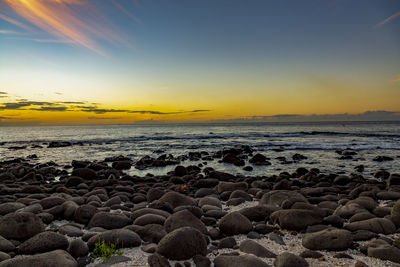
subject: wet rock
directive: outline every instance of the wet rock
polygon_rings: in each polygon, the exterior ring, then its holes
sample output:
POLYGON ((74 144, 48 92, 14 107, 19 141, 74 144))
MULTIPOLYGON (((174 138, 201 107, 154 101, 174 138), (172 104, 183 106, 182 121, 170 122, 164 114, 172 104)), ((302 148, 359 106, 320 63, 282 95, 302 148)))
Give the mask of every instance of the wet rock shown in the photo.
POLYGON ((373 161, 382 162, 386 161, 390 161, 395 160, 391 157, 385 156, 376 156, 373 160, 373 161))
POLYGON ((264 262, 260 259, 252 255, 241 255, 237 256, 225 255, 218 255, 214 260, 214 266, 217 267, 268 267, 268 264, 264 262))
POLYGON ((252 230, 252 225, 249 219, 238 212, 232 212, 222 217, 218 224, 220 231, 225 234, 228 235, 245 234, 252 230))
POLYGON ((62 267, 78 267, 78 263, 75 260, 70 254, 63 250, 55 250, 50 252, 28 256, 17 257, 4 261, 0 263, 0 267, 13 267, 17 266, 24 267, 49 267, 53 266, 62 267))
POLYGON ((301 257, 293 254, 291 253, 285 252, 277 256, 274 262, 274 266, 277 267, 294 267, 292 266, 301 267, 305 267, 309 266, 307 262, 301 257))
POLYGON ((127 170, 131 168, 132 164, 133 163, 129 160, 122 160, 120 161, 116 161, 112 163, 112 167, 115 169, 120 170, 127 170))
POLYGON ((271 165, 271 163, 267 161, 267 157, 259 153, 255 154, 249 161, 251 163, 255 165, 271 165))
POLYGON ((122 228, 127 225, 132 223, 131 219, 122 214, 111 213, 103 212, 98 212, 93 216, 88 225, 89 228, 96 227, 101 227, 105 229, 117 229, 122 228))
POLYGON ((158 245, 157 249, 157 253, 162 255, 171 260, 185 260, 191 258, 196 255, 201 255, 205 256, 207 252, 207 244, 205 239, 203 235, 196 229, 189 227, 182 227, 184 228, 177 229, 169 233, 162 238, 158 245))
POLYGON ((207 230, 203 222, 191 213, 191 212, 187 210, 183 210, 178 212, 177 212, 168 217, 166 221, 165 219, 164 227, 167 233, 171 232, 176 229, 187 226, 194 228, 200 231, 201 233, 206 234, 207 230))
POLYGON ((74 169, 71 175, 73 176, 77 176, 82 178, 86 180, 93 180, 97 179, 97 175, 95 171, 91 169, 87 168, 76 168, 78 169, 74 169))
POLYGON ((387 188, 391 188, 389 187, 396 185, 400 185, 400 174, 390 174, 390 175, 387 181, 387 188))
POLYGON ((68 241, 66 237, 60 234, 51 231, 47 231, 38 234, 22 243, 19 247, 18 250, 20 254, 34 254, 47 252, 59 249, 63 249, 63 250, 67 249, 68 245, 69 245, 68 241))
POLYGON ((125 248, 136 247, 141 245, 141 240, 139 236, 134 232, 130 230, 126 229, 116 229, 112 230, 109 230, 98 234, 90 238, 87 243, 90 249, 94 248, 96 243, 100 241, 105 241, 105 243, 111 243, 116 245, 116 248, 125 248))
POLYGON ((352 244, 353 240, 352 234, 347 230, 335 229, 327 229, 322 231, 313 233, 309 233, 304 236, 302 240, 302 245, 307 248, 313 250, 335 250, 333 251, 341 250, 345 250, 349 248, 352 244))
POLYGON ((276 256, 276 254, 272 252, 258 243, 252 240, 245 240, 240 243, 240 248, 239 246, 240 251, 244 252, 245 253, 252 254, 258 257, 267 258, 275 258, 276 256))
POLYGON ((65 147, 72 146, 72 144, 73 143, 69 142, 53 141, 49 143, 48 148, 56 148, 65 147))
POLYGON ((0 219, 0 235, 7 239, 25 240, 36 235, 37 234, 44 231, 45 228, 43 222, 39 218, 39 217, 32 213, 28 212, 19 212, 15 213, 11 213, 4 216, 0 219))

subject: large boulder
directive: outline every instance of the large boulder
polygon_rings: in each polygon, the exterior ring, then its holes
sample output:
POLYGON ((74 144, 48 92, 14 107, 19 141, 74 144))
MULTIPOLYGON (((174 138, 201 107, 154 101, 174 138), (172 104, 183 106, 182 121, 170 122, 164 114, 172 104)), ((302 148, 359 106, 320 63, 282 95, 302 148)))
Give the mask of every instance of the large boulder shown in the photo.
POLYGON ((76 267, 79 265, 72 256, 63 250, 56 250, 50 252, 28 256, 17 257, 7 260, 0 262, 0 267, 16 267, 14 266, 23 267, 55 267, 53 266, 62 267, 76 267))
POLYGON ((203 222, 195 216, 189 211, 187 210, 183 210, 178 212, 177 212, 168 217, 166 221, 165 219, 164 227, 167 233, 171 232, 176 229, 187 226, 192 227, 198 230, 204 234, 207 234, 207 230, 203 222))
POLYGON ((196 229, 189 227, 182 227, 184 228, 177 229, 171 232, 164 236, 158 244, 157 251, 160 254, 171 260, 184 260, 189 259, 198 254, 205 256, 207 252, 207 244, 205 239, 202 233, 196 229))
POLYGON ((169 192, 165 194, 157 201, 161 203, 167 202, 166 203, 170 204, 173 209, 180 206, 195 206, 196 204, 194 200, 192 198, 176 192, 169 192))
POLYGON ((298 202, 303 202, 308 203, 307 199, 301 194, 295 191, 283 190, 273 190, 263 195, 259 202, 260 205, 264 204, 265 205, 270 205, 280 207, 288 206, 290 208, 293 203, 298 202))
POLYGON ((18 212, 14 213, 10 213, 0 218, 0 235, 7 239, 25 240, 45 230, 45 226, 38 216, 30 212, 18 212))
POLYGON ((391 220, 389 220, 385 218, 373 218, 366 220, 353 222, 346 225, 345 224, 345 228, 351 231, 364 230, 370 231, 379 234, 392 234, 396 232, 396 227, 391 220))
POLYGON ((98 212, 93 216, 88 225, 89 228, 96 227, 101 227, 105 229, 117 229, 122 228, 127 225, 132 223, 132 220, 126 216, 122 214, 111 213, 105 212, 98 212))
POLYGON ((291 230, 305 230, 308 226, 317 224, 322 223, 323 219, 321 215, 312 210, 294 209, 290 209, 288 210, 279 210, 274 212, 270 215, 270 219, 272 223, 279 224, 281 228, 291 230))
POLYGON ((69 242, 65 236, 51 231, 47 231, 38 234, 22 243, 19 247, 18 250, 20 254, 34 254, 47 252, 52 251, 58 249, 62 249, 64 250, 68 248, 69 242))
POLYGON ((321 231, 313 233, 309 233, 304 236, 302 240, 302 245, 306 248, 313 250, 331 250, 335 251, 340 250, 346 250, 352 245, 353 239, 351 232, 346 230, 336 229, 326 229, 321 231))
POLYGON ((218 223, 220 231, 224 234, 229 235, 245 234, 251 231, 252 229, 252 224, 250 220, 239 212, 231 212, 226 215, 220 219, 219 223, 218 223))
POLYGON ((115 244, 117 249, 118 248, 123 248, 136 247, 141 245, 141 240, 139 236, 134 232, 130 230, 126 229, 115 229, 113 230, 109 230, 98 234, 90 238, 87 243, 90 249, 94 248, 96 243, 103 241, 108 244, 115 244))
POLYGON ((263 261, 257 257, 256 257, 252 255, 248 255, 243 255, 236 256, 230 255, 221 255, 217 256, 214 260, 214 266, 217 267, 268 267, 268 264, 263 261))

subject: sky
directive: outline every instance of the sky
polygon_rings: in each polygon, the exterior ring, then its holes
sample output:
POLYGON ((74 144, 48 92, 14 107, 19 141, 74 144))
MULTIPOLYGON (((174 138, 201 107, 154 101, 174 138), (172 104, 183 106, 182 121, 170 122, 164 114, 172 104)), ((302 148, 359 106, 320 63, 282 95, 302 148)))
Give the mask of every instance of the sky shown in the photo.
POLYGON ((400 1, 396 0, 237 0, 233 1, 147 0, 0 0, 0 125, 99 124, 226 121, 259 119, 274 120, 293 118, 323 118, 338 116, 354 116, 358 118, 391 119, 400 117, 400 1))

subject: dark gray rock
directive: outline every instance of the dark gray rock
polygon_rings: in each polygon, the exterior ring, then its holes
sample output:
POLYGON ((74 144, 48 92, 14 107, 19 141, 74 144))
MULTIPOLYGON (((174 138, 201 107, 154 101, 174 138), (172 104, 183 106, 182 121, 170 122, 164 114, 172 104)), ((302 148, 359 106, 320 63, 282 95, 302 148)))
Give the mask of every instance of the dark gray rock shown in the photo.
POLYGON ((245 234, 252 230, 252 225, 249 219, 238 212, 232 212, 222 217, 218 224, 220 231, 225 234, 228 235, 245 234))
POLYGON ((122 214, 111 213, 105 212, 98 212, 93 216, 88 225, 89 228, 96 227, 101 227, 105 229, 116 229, 123 228, 123 227, 132 223, 131 219, 122 214))
POLYGON ((171 215, 165 220, 164 227, 167 233, 171 232, 176 229, 187 226, 194 228, 198 230, 203 234, 207 234, 207 230, 203 222, 191 213, 190 211, 186 210, 182 210, 171 215))
POLYGON ((385 218, 374 218, 366 220, 353 222, 346 225, 345 224, 345 228, 351 231, 363 230, 367 230, 376 233, 388 234, 392 234, 396 231, 396 227, 393 223, 393 222, 385 218))
POLYGON ((302 230, 307 228, 308 226, 317 224, 322 223, 323 219, 319 214, 314 211, 310 210, 296 209, 291 209, 287 210, 279 210, 271 214, 270 217, 271 222, 279 224, 281 228, 291 230, 302 230))
POLYGON ((260 205, 270 205, 278 207, 282 207, 286 202, 288 206, 292 206, 289 204, 292 204, 296 202, 304 202, 308 203, 307 199, 301 194, 295 191, 283 190, 273 190, 263 195, 259 202, 260 205))
POLYGON ((89 252, 89 250, 88 246, 85 242, 80 239, 75 239, 71 241, 68 248, 68 252, 72 255, 71 256, 75 258, 82 257, 86 256, 89 252))
POLYGON ((39 217, 32 213, 28 212, 19 212, 15 213, 10 213, 0 218, 0 235, 7 239, 25 240, 39 233, 44 231, 45 228, 43 222, 39 218, 39 217))
POLYGON ((126 229, 115 229, 113 230, 109 230, 98 234, 90 238, 87 243, 90 249, 94 248, 96 243, 103 240, 107 243, 111 243, 116 245, 116 248, 125 248, 136 247, 141 245, 141 240, 139 236, 134 232, 130 230, 126 229))
POLYGON ((268 267, 268 264, 264 262, 260 259, 252 255, 242 255, 238 256, 230 255, 218 255, 214 260, 214 266, 217 267, 268 267))
POLYGON ((60 234, 51 231, 47 231, 38 234, 22 243, 18 249, 19 254, 34 254, 47 252, 59 249, 63 249, 63 250, 67 249, 69 243, 66 237, 60 234))
POLYGON ((72 256, 63 250, 55 250, 50 252, 28 256, 17 257, 7 260, 0 262, 0 267, 16 267, 14 266, 23 267, 55 267, 53 266, 62 267, 78 267, 78 264, 72 256))
POLYGON ((16 211, 25 207, 25 205, 19 202, 6 202, 8 203, 4 203, 0 204, 0 216, 4 216, 5 215, 16 211))
POLYGON ((258 257, 267 258, 275 258, 276 256, 276 254, 272 252, 263 246, 256 242, 252 240, 245 240, 241 242, 239 247, 240 251, 241 251, 245 253, 252 254, 258 257))
POLYGON ((285 252, 277 256, 274 262, 274 266, 277 267, 295 267, 293 266, 300 267, 305 267, 309 266, 306 260, 303 258, 299 256, 293 254, 291 253, 285 252))
POLYGON ((353 240, 352 234, 347 230, 335 229, 327 229, 322 231, 313 233, 309 233, 304 236, 302 240, 302 245, 307 248, 313 250, 345 250, 349 248, 352 244, 353 240))
POLYGON ((162 255, 171 260, 184 260, 189 259, 196 255, 201 255, 205 256, 207 252, 207 244, 205 239, 202 233, 196 229, 189 227, 182 227, 184 228, 177 229, 169 233, 162 238, 158 245, 157 249, 157 253, 162 255))

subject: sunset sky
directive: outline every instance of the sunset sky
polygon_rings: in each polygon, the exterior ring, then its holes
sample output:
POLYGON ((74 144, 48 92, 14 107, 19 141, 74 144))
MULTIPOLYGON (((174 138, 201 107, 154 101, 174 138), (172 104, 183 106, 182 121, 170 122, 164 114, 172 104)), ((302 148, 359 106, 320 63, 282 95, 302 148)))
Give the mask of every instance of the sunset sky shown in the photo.
POLYGON ((212 1, 104 0, 0 0, 0 125, 25 124, 71 124, 128 123, 152 121, 175 122, 196 122, 272 116, 282 114, 356 114, 372 111, 400 112, 400 0, 290 0, 212 1))

